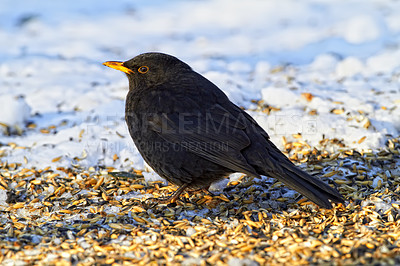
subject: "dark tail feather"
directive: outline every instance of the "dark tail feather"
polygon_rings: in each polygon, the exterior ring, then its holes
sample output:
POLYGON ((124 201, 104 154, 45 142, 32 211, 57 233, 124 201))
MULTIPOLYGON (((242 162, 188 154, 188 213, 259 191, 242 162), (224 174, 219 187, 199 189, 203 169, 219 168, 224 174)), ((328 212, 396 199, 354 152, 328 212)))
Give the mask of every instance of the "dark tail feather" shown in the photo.
POLYGON ((329 200, 338 203, 343 203, 344 205, 344 200, 341 194, 335 189, 331 187, 322 181, 316 178, 301 170, 294 165, 290 161, 280 165, 285 170, 284 173, 267 173, 271 176, 276 178, 284 184, 300 193, 307 198, 321 207, 328 209, 333 208, 329 200))

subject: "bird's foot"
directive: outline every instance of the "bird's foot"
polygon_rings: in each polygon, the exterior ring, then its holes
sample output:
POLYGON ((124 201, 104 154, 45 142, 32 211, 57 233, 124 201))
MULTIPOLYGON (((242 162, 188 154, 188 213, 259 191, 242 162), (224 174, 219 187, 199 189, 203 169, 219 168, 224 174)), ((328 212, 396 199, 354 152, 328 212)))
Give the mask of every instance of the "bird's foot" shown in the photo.
POLYGON ((150 207, 153 207, 158 204, 165 204, 174 203, 184 191, 188 186, 188 184, 185 184, 181 186, 174 192, 169 196, 168 197, 152 198, 147 198, 145 201, 146 204, 149 201, 153 202, 153 205, 150 205, 150 207))

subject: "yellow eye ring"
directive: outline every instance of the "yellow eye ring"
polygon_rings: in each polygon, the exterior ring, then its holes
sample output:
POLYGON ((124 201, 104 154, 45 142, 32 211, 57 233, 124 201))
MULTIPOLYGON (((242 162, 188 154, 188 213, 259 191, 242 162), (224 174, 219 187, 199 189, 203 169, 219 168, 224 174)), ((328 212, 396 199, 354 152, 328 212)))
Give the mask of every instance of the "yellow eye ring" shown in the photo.
POLYGON ((149 68, 146 66, 142 66, 138 68, 138 72, 142 74, 144 74, 148 72, 149 68))

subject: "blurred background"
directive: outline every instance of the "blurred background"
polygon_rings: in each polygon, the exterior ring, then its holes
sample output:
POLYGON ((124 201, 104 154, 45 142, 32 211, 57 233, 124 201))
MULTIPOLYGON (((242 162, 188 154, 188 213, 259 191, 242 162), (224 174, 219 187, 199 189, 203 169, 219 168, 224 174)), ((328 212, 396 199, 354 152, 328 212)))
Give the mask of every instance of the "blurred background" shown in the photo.
POLYGON ((128 135, 124 121, 124 103, 128 82, 121 73, 106 68, 100 63, 110 60, 125 61, 143 52, 158 51, 174 55, 189 64, 224 90, 232 101, 248 110, 270 134, 275 143, 280 146, 282 135, 290 139, 293 134, 301 134, 304 140, 312 146, 318 145, 323 138, 337 139, 349 148, 375 149, 384 145, 388 137, 398 137, 400 128, 400 48, 400 1, 385 0, 361 1, 308 0, 304 1, 231 1, 227 0, 203 1, 110 1, 88 0, 75 2, 67 1, 27 1, 1 0, 0 8, 0 142, 6 152, 0 153, 4 160, 23 162, 26 157, 31 165, 67 165, 77 162, 88 165, 113 165, 117 167, 142 167, 143 163, 128 135), (14 149, 7 144, 11 142, 30 149, 14 149))

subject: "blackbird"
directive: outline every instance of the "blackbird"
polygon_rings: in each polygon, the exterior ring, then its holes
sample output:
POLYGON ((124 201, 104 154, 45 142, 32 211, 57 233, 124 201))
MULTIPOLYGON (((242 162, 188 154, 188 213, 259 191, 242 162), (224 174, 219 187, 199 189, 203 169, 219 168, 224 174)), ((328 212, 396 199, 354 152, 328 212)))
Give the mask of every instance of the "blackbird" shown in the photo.
POLYGON ((131 136, 138 150, 146 162, 162 177, 180 187, 168 200, 175 201, 185 189, 197 190, 207 189, 212 182, 220 180, 232 173, 239 172, 256 177, 265 176, 274 177, 321 207, 329 209, 333 207, 330 202, 345 203, 338 191, 320 180, 299 169, 271 142, 268 135, 251 116, 233 103, 228 98, 218 87, 180 60, 170 55, 152 52, 139 55, 125 62, 109 61, 103 65, 125 72, 129 81, 129 91, 127 95, 125 110, 125 119, 131 136))

